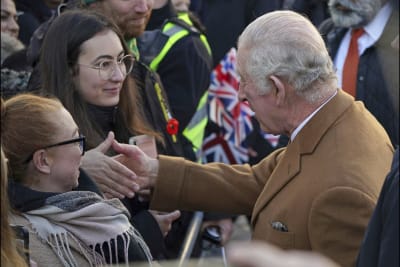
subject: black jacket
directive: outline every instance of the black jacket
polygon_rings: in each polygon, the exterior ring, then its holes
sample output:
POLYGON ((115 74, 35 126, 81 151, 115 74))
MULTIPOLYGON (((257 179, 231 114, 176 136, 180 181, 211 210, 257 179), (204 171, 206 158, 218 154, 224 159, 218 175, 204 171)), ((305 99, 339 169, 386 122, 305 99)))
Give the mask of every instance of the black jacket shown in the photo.
MULTIPOLYGON (((190 121, 196 110, 197 105, 200 99, 208 89, 210 84, 210 77, 212 69, 212 59, 207 49, 201 41, 199 32, 189 31, 189 34, 182 38, 173 45, 160 63, 156 71, 159 74, 167 95, 173 113, 180 123, 180 131, 184 130, 190 121)), ((177 15, 170 3, 159 9, 153 10, 152 15, 146 29, 151 30, 161 29, 164 23, 169 19, 176 18, 177 15)), ((148 49, 142 46, 148 46, 152 44, 142 43, 141 37, 138 38, 138 46, 141 57, 148 49)))
POLYGON ((140 57, 148 66, 162 50, 169 39, 168 35, 161 33, 165 23, 170 21, 182 28, 188 31, 188 34, 181 38, 172 45, 158 65, 156 71, 160 77, 168 99, 173 115, 179 122, 179 136, 183 146, 184 153, 184 157, 190 160, 196 160, 196 158, 191 141, 185 138, 182 133, 189 123, 196 111, 199 102, 201 98, 208 89, 210 84, 210 77, 212 69, 212 58, 206 47, 200 38, 200 31, 177 18, 177 15, 170 1, 164 7, 154 10, 147 26, 147 31, 138 38, 138 48, 140 53, 140 57))
POLYGON ((399 181, 399 150, 398 147, 394 156, 391 170, 386 178, 379 197, 377 205, 367 228, 357 261, 357 267, 374 267, 378 266, 393 267, 399 267, 399 190, 400 186, 399 181))

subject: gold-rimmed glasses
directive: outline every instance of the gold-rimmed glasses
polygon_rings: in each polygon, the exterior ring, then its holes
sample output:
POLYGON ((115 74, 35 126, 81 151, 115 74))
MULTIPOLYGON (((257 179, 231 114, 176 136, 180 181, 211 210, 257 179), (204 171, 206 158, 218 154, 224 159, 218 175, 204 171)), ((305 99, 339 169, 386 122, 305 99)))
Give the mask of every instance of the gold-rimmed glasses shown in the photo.
POLYGON ((99 75, 101 79, 106 80, 110 79, 114 74, 117 66, 123 75, 126 76, 132 71, 135 60, 135 58, 131 55, 129 54, 124 56, 117 60, 109 59, 105 59, 101 61, 95 65, 89 65, 78 63, 77 62, 78 65, 98 70, 99 75))

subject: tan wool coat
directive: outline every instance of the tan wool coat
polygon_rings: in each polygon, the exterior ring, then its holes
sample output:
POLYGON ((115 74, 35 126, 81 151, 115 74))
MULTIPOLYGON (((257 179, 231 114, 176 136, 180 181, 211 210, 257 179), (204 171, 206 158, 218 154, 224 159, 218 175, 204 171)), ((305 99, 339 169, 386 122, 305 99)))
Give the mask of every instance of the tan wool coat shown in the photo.
POLYGON ((272 153, 257 165, 226 165, 218 163, 198 165, 180 158, 160 156, 160 169, 151 204, 151 209, 162 210, 172 210, 176 208, 184 210, 198 210, 246 214, 251 214, 252 221, 253 239, 266 241, 285 249, 313 250, 323 254, 345 267, 354 266, 364 232, 374 208, 384 179, 389 170, 394 150, 384 129, 363 105, 341 90, 335 95, 305 126, 287 147, 272 153), (278 231, 271 225, 279 222, 286 226, 287 231, 278 231))

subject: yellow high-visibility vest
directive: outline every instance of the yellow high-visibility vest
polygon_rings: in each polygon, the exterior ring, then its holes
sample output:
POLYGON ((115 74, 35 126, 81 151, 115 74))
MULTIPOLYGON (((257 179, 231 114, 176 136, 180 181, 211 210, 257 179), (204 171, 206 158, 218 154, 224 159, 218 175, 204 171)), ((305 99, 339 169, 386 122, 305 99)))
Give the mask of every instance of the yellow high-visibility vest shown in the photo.
MULTIPOLYGON (((207 124, 208 120, 207 103, 208 95, 208 91, 206 91, 201 98, 197 106, 196 111, 194 115, 189 123, 182 133, 192 144, 194 152, 197 154, 202 144, 204 138, 205 128, 207 124)), ((169 37, 168 40, 163 47, 158 55, 151 61, 149 65, 152 70, 157 71, 158 67, 160 63, 171 48, 175 43, 190 33, 189 30, 179 25, 169 21, 163 26, 162 32, 169 37)), ((193 32, 194 31, 198 32, 193 26, 193 24, 189 17, 188 13, 179 13, 178 18, 193 28, 193 32)), ((200 34, 200 38, 206 49, 211 56, 211 50, 208 42, 204 34, 200 34)))

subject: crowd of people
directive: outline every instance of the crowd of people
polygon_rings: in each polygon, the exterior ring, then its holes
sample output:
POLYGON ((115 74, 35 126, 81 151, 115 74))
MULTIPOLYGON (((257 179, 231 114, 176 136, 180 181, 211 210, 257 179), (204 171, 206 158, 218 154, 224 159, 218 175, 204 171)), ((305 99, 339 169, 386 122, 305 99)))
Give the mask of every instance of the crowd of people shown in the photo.
MULTIPOLYGON (((43 0, 37 5, 21 0, 1 0, 1 98, 1 170, 2 225, 1 264, 5 266, 104 266, 108 264, 141 264, 156 266, 166 260, 179 259, 196 211, 205 212, 201 230, 214 225, 221 237, 219 245, 229 244, 236 216, 247 215, 254 241, 227 245, 228 264, 238 267, 251 266, 302 267, 399 266, 399 98, 399 30, 398 0, 316 1, 284 0, 269 1, 81 0, 43 0), (237 49, 238 100, 248 104, 254 113, 255 128, 250 146, 259 161, 232 165, 220 162, 201 163, 201 144, 209 126, 207 111, 207 93, 213 69, 232 46, 237 49), (266 152, 261 132, 281 136, 285 142, 266 152), (26 230, 25 248, 19 246, 15 225, 26 230)), ((190 258, 202 256, 202 230, 196 235, 190 258)))

